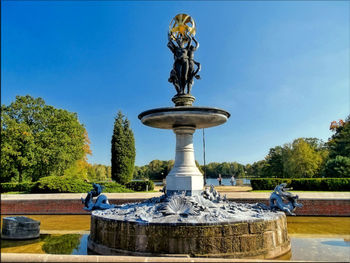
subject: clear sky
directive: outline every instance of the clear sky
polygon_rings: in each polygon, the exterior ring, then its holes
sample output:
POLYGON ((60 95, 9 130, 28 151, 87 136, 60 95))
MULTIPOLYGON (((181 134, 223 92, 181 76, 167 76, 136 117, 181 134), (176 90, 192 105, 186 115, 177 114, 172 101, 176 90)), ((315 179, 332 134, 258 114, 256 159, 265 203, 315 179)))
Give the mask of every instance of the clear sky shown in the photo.
MULTIPOLYGON (((110 144, 115 116, 119 108, 129 118, 135 136, 136 146, 136 165, 143 165, 154 159, 167 160, 175 158, 175 137, 172 131, 155 129, 142 125, 136 116, 143 111, 154 108, 172 106, 171 99, 176 90, 167 82, 173 61, 172 55, 167 46, 167 33, 169 22, 178 13, 189 13, 197 23, 197 38, 201 45, 196 54, 196 60, 202 64, 201 80, 195 82, 192 93, 196 98, 195 106, 219 107, 231 112, 231 117, 226 124, 206 130, 206 152, 207 162, 235 161, 246 164, 263 159, 271 147, 289 142, 299 137, 316 137, 326 141, 331 135, 329 127, 331 121, 345 118, 350 112, 349 76, 350 18, 350 2, 346 1, 205 1, 163 1, 148 2, 138 1, 60 1, 56 2, 48 1, 2 1, 1 18, 1 81, 2 103, 7 105, 15 100, 15 96, 29 94, 35 97, 41 97, 50 105, 76 112, 88 131, 93 155, 88 159, 92 163, 110 164, 110 144)), ((194 141, 197 160, 202 164, 202 130, 195 132, 194 141)))

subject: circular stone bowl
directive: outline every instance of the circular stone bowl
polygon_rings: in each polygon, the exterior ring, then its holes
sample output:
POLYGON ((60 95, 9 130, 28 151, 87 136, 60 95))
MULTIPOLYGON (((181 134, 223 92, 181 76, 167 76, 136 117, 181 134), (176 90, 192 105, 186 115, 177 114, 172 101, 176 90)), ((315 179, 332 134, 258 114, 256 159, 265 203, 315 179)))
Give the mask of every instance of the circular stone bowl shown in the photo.
POLYGON ((176 127, 183 126, 189 126, 193 127, 197 129, 206 128, 217 126, 225 123, 231 114, 224 110, 216 108, 206 107, 178 106, 179 107, 174 107, 158 108, 145 111, 141 113, 138 117, 144 125, 156 128, 167 129, 172 129, 176 127))
POLYGON ((88 249, 94 253, 106 255, 114 255, 118 254, 144 256, 178 256, 232 258, 249 258, 272 259, 288 253, 291 248, 287 230, 286 216, 282 213, 276 213, 272 219, 268 220, 259 219, 246 221, 232 222, 208 223, 144 223, 132 221, 123 221, 92 214, 91 221, 91 233, 88 240, 88 249))
POLYGON ((17 239, 21 240, 28 239, 34 239, 39 237, 40 235, 40 221, 34 220, 30 218, 22 216, 15 216, 13 217, 4 217, 3 220, 2 229, 2 233, 1 238, 4 239, 17 239))

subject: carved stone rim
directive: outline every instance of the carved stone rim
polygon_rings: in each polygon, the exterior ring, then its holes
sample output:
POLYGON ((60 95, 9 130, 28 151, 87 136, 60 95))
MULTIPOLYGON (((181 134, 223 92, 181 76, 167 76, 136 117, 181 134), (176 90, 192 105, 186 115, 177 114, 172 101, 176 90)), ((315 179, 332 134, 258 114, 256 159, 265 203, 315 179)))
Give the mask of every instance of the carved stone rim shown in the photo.
POLYGON ((283 212, 279 211, 275 211, 274 214, 275 214, 273 218, 267 219, 261 218, 257 218, 253 220, 248 220, 226 221, 221 221, 200 223, 184 222, 148 222, 129 220, 121 220, 102 215, 98 215, 94 214, 94 212, 91 213, 91 217, 95 217, 103 220, 104 221, 118 222, 131 224, 132 225, 143 225, 164 226, 212 226, 229 225, 242 224, 246 223, 247 224, 251 223, 266 222, 274 221, 286 217, 286 216, 283 212))
POLYGON ((175 107, 167 107, 151 109, 143 112, 138 115, 138 117, 140 120, 145 116, 150 115, 148 114, 167 112, 171 112, 186 111, 190 112, 199 111, 210 113, 216 113, 224 115, 228 118, 231 116, 230 113, 222 109, 217 108, 213 107, 206 107, 182 106, 179 106, 175 107))

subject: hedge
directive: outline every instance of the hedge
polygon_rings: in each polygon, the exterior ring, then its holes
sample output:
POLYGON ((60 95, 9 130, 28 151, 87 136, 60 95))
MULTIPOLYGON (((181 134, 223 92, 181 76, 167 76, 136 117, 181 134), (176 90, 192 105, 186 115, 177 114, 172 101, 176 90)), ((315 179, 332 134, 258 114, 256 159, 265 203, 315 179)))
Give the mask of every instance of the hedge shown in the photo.
POLYGON ((150 191, 154 190, 154 185, 153 181, 149 181, 151 180, 147 181, 132 181, 128 183, 125 185, 126 187, 135 191, 146 191, 146 190, 150 191), (147 188, 148 185, 148 190, 147 188))
MULTIPOLYGON (((40 178, 38 182, 12 183, 1 183, 1 193, 12 192, 16 192, 41 193, 87 193, 93 189, 92 184, 81 179, 71 178, 67 177, 51 176, 40 178)), ((103 193, 118 193, 133 192, 133 190, 129 189, 122 185, 115 182, 96 182, 99 184, 104 186, 103 193)))
POLYGON ((90 183, 86 182, 81 179, 71 178, 72 177, 56 176, 46 176, 48 177, 43 177, 38 180, 32 189, 31 192, 36 193, 84 193, 88 192, 92 189, 92 185, 90 183))
POLYGON ((295 190, 318 191, 350 191, 350 178, 302 178, 298 179, 282 178, 257 178, 250 180, 253 190, 273 190, 278 184, 285 183, 287 184, 287 187, 291 187, 295 190))
POLYGON ((35 183, 30 182, 16 183, 10 182, 8 183, 1 183, 0 191, 1 193, 10 192, 30 192, 35 183))
MULTIPOLYGON (((95 183, 99 184, 104 187, 102 191, 102 193, 121 193, 130 192, 134 192, 134 191, 125 187, 125 186, 115 182, 97 182, 95 183)), ((92 182, 90 185, 92 190, 92 182)))

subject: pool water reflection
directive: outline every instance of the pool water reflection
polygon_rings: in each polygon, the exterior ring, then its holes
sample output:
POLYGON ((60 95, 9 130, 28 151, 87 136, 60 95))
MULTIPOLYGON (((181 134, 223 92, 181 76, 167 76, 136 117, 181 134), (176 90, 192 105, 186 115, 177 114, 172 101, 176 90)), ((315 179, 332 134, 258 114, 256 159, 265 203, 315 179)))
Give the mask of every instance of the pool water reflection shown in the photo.
MULTIPOLYGON (((283 256, 278 259, 303 260, 342 261, 350 262, 350 217, 287 217, 289 234, 292 248, 291 253, 283 256)), ((62 215, 42 216, 34 215, 28 217, 41 221, 41 237, 33 240, 17 241, 1 240, 1 253, 36 253, 59 254, 88 255, 87 247, 88 231, 90 224, 90 215, 62 215)))

